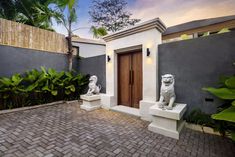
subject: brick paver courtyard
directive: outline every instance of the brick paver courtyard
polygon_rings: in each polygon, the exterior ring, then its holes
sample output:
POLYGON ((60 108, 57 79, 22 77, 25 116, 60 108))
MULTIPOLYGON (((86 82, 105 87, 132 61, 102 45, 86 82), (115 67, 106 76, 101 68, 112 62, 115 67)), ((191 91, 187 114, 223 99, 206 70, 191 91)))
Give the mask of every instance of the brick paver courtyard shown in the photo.
POLYGON ((104 110, 102 109, 91 112, 83 111, 79 109, 79 105, 75 103, 64 104, 30 110, 22 111, 14 113, 0 115, 0 156, 19 156, 23 157, 30 156, 44 156, 48 157, 57 156, 116 156, 120 157, 135 156, 151 156, 155 157, 160 156, 165 157, 169 156, 176 157, 186 156, 184 157, 196 156, 200 157, 209 156, 231 156, 231 157, 235 155, 235 146, 230 140, 214 135, 205 134, 187 129, 184 129, 179 141, 153 133, 147 130, 148 122, 143 121, 138 118, 120 113, 104 110))

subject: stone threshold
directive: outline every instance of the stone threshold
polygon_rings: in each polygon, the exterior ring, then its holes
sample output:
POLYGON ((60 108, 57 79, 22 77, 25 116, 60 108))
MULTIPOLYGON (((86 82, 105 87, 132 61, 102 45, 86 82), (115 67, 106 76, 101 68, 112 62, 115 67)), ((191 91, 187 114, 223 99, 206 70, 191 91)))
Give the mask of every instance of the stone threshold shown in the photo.
POLYGON ((129 107, 121 105, 116 105, 118 106, 115 106, 109 109, 112 111, 120 112, 123 113, 135 116, 140 117, 140 111, 139 113, 140 110, 136 108, 129 107))
POLYGON ((42 104, 31 106, 16 108, 12 109, 0 110, 0 115, 3 114, 13 113, 16 112, 28 110, 35 109, 43 107, 47 107, 55 105, 57 105, 65 103, 70 104, 70 103, 79 102, 78 100, 74 100, 72 101, 59 101, 43 104, 42 104))

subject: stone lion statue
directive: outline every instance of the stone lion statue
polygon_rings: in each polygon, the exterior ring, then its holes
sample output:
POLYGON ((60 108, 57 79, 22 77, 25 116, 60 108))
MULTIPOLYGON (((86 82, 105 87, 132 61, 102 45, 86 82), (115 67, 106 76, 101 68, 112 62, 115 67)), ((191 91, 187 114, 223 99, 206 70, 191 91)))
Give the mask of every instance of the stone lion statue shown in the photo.
POLYGON ((101 86, 99 84, 98 86, 96 85, 98 80, 97 76, 94 75, 89 78, 89 82, 88 87, 89 87, 88 91, 86 95, 90 96, 95 94, 99 94, 100 90, 101 90, 101 86))
POLYGON ((175 101, 176 97, 174 90, 174 82, 175 84, 174 76, 170 74, 166 74, 162 76, 161 85, 160 95, 160 99, 158 103, 159 108, 165 108, 169 110, 172 110, 173 109, 173 105, 175 101))

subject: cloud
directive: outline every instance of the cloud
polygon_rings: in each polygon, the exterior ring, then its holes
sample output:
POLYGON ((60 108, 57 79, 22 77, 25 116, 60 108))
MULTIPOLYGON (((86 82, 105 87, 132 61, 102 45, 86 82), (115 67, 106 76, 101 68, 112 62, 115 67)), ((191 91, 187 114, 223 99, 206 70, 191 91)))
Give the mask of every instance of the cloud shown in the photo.
MULTIPOLYGON (((235 0, 129 0, 129 4, 126 10, 133 14, 131 18, 138 18, 144 21, 152 19, 158 17, 160 17, 163 22, 169 27, 170 26, 175 25, 186 22, 200 19, 231 15, 235 15, 235 0)), ((89 29, 80 29, 74 33, 81 37, 92 38, 92 34, 90 33, 89 28, 91 25, 90 18, 88 12, 89 8, 91 4, 91 0, 85 1, 80 1, 80 5, 78 9, 79 13, 78 14, 78 23, 74 24, 72 28, 87 27, 89 29)), ((58 32, 63 34, 67 34, 66 29, 61 26, 57 26, 56 24, 53 28, 58 32)))
POLYGON ((165 1, 159 0, 137 0, 134 5, 128 7, 128 10, 132 13, 134 18, 139 18, 143 20, 148 20, 156 17, 160 17, 164 23, 168 26, 170 26, 190 21, 195 20, 207 18, 211 18, 215 17, 231 15, 235 14, 235 1, 233 0, 206 0, 208 1, 202 0, 163 0, 165 1))

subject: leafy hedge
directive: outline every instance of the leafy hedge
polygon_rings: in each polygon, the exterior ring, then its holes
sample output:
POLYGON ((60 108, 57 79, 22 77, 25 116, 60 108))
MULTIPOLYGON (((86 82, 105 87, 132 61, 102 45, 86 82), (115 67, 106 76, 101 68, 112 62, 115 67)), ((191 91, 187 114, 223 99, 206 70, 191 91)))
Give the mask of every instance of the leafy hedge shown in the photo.
POLYGON ((54 101, 63 100, 71 100, 78 99, 80 95, 84 90, 87 86, 89 77, 88 75, 85 76, 80 74, 76 74, 73 72, 58 72, 55 70, 50 68, 47 70, 43 67, 41 67, 41 71, 34 69, 23 74, 24 75, 16 74, 9 78, 4 77, 0 78, 0 109, 8 109, 26 106, 28 106, 46 103, 54 101))

